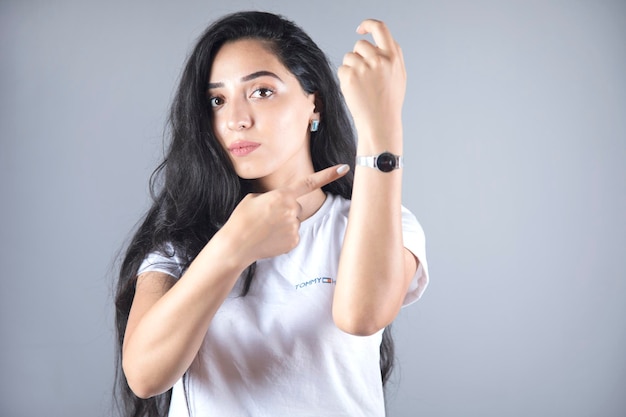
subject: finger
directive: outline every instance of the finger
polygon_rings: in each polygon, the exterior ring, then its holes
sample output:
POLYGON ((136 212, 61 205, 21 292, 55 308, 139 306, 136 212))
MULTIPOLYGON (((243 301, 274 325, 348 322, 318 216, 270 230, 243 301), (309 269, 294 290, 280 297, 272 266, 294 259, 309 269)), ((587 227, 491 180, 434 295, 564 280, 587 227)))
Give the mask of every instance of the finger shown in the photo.
POLYGON ((359 39, 355 44, 353 49, 353 53, 366 59, 369 59, 374 57, 379 53, 380 49, 368 41, 364 39, 359 39))
POLYGON ((349 52, 345 54, 343 59, 342 64, 343 65, 350 67, 355 67, 363 63, 363 56, 362 56, 357 53, 353 52, 349 52))
POLYGON ((302 222, 301 217, 300 217, 302 213, 302 205, 296 201, 297 207, 296 212, 297 210, 296 218, 300 223, 302 222))
POLYGON ((386 50, 391 50, 395 42, 389 30, 384 22, 378 20, 372 19, 367 19, 360 24, 357 29, 357 33, 358 33, 363 35, 369 33, 371 34, 376 45, 380 48, 386 50))
POLYGON ((293 193, 296 198, 307 194, 321 188, 326 185, 342 177, 349 171, 349 165, 336 165, 314 173, 304 178, 299 180, 294 184, 288 187, 288 190, 293 193))

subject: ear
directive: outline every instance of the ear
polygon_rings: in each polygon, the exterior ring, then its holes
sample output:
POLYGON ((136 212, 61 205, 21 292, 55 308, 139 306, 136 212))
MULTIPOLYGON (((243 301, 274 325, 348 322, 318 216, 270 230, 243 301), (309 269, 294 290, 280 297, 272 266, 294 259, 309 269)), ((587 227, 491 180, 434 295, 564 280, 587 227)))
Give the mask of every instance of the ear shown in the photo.
POLYGON ((323 111, 323 102, 318 92, 315 92, 311 94, 313 96, 314 112, 312 116, 312 118, 319 120, 321 120, 321 115, 323 111))

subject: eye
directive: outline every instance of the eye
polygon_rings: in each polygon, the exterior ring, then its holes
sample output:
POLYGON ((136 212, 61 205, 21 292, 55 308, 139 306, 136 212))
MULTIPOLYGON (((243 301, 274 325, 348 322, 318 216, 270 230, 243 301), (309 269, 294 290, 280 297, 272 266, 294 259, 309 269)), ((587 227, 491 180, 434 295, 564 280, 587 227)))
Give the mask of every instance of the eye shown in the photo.
POLYGON ((271 89, 267 88, 259 88, 255 90, 254 90, 252 94, 253 99, 254 98, 267 98, 271 97, 274 93, 275 92, 271 89))
POLYGON ((217 107, 223 104, 223 98, 214 96, 209 98, 209 103, 211 107, 217 107))

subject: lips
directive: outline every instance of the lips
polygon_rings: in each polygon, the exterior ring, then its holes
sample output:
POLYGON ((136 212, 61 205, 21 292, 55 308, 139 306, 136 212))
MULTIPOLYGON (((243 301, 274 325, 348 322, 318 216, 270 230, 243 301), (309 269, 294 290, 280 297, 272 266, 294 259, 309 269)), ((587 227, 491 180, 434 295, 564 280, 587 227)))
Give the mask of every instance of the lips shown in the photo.
POLYGON ((245 156, 251 153, 261 145, 259 143, 246 141, 236 141, 229 146, 228 149, 234 156, 245 156))

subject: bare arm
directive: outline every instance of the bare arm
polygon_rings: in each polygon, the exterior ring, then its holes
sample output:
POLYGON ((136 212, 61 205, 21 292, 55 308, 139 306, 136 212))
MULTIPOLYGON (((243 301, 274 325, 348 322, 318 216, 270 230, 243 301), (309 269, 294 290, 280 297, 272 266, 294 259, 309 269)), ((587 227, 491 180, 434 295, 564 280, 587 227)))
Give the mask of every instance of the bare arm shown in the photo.
POLYGON ((331 167, 306 177, 288 187, 260 194, 248 194, 233 212, 225 225, 207 244, 178 281, 166 274, 155 272, 147 272, 138 277, 135 295, 125 333, 122 358, 122 365, 129 385, 138 397, 146 398, 165 392, 181 377, 191 364, 200 348, 208 327, 216 312, 230 292, 242 271, 255 260, 285 253, 297 245, 299 239, 300 213, 302 208, 297 199, 341 177, 346 171, 331 167))
POLYGON ((147 272, 138 277, 135 296, 133 301, 125 334, 122 359, 123 369, 130 387, 139 397, 146 398, 159 394, 167 390, 182 376, 193 360, 201 345, 204 336, 212 318, 234 285, 238 276, 245 267, 230 254, 226 245, 220 245, 221 237, 216 235, 194 261, 187 272, 176 282, 172 276, 158 272, 147 272))
MULTIPOLYGON (((333 316, 338 327, 349 333, 361 335, 372 334, 390 324, 399 312, 411 279, 414 275, 418 265, 416 257, 403 247, 401 209, 402 169, 386 173, 368 167, 356 166, 350 214, 339 266, 333 309, 333 316)), ((375 155, 385 151, 403 155, 401 112, 405 89, 406 77, 401 50, 383 23, 375 20, 366 20, 359 26, 359 34, 372 33, 376 46, 364 40, 357 41, 353 52, 346 54, 343 65, 338 69, 342 90, 354 119, 358 137, 357 155, 375 155)))

